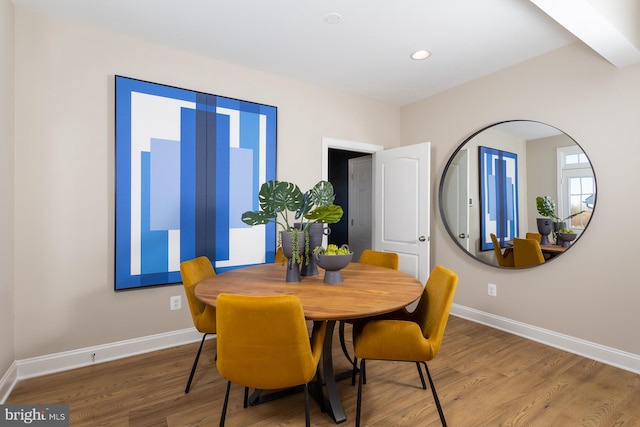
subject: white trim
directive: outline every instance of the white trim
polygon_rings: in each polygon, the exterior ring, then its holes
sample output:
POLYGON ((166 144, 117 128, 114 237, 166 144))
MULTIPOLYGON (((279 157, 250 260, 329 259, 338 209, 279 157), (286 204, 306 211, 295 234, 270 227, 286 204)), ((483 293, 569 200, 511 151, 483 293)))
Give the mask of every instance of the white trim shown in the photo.
POLYGON ((328 180, 328 152, 329 148, 342 149, 342 150, 366 153, 373 153, 377 151, 381 151, 385 148, 380 145, 344 140, 326 137, 322 137, 322 180, 328 180))
POLYGON ((4 404, 6 400, 15 386, 18 380, 17 375, 17 365, 15 360, 0 380, 0 404, 4 404))
MULTIPOLYGON (((18 380, 25 379, 82 367, 137 355, 199 341, 202 339, 202 334, 192 327, 184 329, 105 344, 15 361, 0 381, 0 404, 5 402, 18 380)), ((214 339, 216 334, 209 334, 206 339, 214 339)))
POLYGON ((541 328, 460 305, 453 304, 451 310, 452 315, 492 327, 501 330, 541 343, 591 359, 638 374, 640 374, 640 355, 627 352, 541 328))
MULTIPOLYGON (((202 334, 194 328, 188 328, 180 330, 111 343, 25 359, 16 361, 17 369, 17 379, 20 380, 90 365, 114 360, 198 341, 202 340, 202 334)), ((206 338, 214 338, 216 334, 212 334, 206 338)))

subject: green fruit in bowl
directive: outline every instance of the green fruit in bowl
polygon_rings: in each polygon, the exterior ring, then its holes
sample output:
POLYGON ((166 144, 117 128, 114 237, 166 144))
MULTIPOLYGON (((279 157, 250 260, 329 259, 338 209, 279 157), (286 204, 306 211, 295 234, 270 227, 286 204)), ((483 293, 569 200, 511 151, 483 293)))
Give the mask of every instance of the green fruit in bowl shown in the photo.
POLYGON ((336 246, 338 245, 333 244, 329 244, 326 249, 320 246, 315 247, 313 252, 322 255, 347 255, 351 253, 351 252, 346 244, 341 247, 336 246))

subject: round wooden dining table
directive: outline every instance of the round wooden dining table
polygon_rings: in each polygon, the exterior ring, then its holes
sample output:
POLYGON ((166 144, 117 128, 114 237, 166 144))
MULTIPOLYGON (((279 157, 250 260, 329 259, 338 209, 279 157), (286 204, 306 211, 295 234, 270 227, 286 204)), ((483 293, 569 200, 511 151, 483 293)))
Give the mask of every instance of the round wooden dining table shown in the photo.
POLYGON ((300 282, 293 283, 285 281, 287 264, 273 263, 245 267, 228 271, 203 280, 195 287, 195 294, 204 303, 215 306, 217 296, 222 293, 258 296, 281 295, 295 295, 300 299, 307 320, 327 320, 327 332, 323 346, 322 365, 327 394, 325 402, 329 413, 337 424, 347 420, 338 393, 333 369, 332 352, 333 332, 336 321, 363 318, 386 313, 405 307, 418 299, 422 295, 423 285, 414 277, 401 271, 360 263, 351 263, 341 271, 343 282, 338 284, 327 284, 323 282, 324 271, 319 268, 319 274, 315 276, 302 276, 300 282))

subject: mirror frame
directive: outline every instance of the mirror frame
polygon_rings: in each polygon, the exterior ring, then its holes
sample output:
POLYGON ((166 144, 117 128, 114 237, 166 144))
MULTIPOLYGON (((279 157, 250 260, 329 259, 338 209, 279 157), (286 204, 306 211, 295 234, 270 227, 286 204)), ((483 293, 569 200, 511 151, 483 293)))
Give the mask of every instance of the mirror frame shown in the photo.
MULTIPOLYGON (((593 174, 594 184, 594 200, 590 218, 583 230, 567 250, 546 261, 550 262, 558 258, 566 252, 578 242, 590 224, 597 205, 597 198, 598 188, 596 174, 591 160, 587 153, 577 141, 565 132, 558 128, 543 122, 525 119, 512 119, 498 122, 485 126, 474 132, 464 139, 462 143, 456 148, 449 158, 442 173, 439 185, 438 203, 440 216, 448 235, 454 242, 456 246, 466 254, 475 260, 489 266, 506 270, 521 270, 533 267, 523 267, 519 268, 507 267, 503 267, 485 260, 476 255, 477 249, 472 250, 467 250, 459 241, 452 230, 450 226, 444 211, 444 193, 445 179, 453 161, 457 158, 458 153, 467 146, 470 141, 481 133, 489 129, 506 123, 523 122, 547 126, 553 129, 557 130, 558 134, 563 134, 573 142, 584 154, 588 160, 593 174)), ((474 178, 469 176, 468 180, 475 179, 480 180, 479 175, 474 178)), ((473 196, 478 198, 478 205, 480 201, 480 194, 473 196)))

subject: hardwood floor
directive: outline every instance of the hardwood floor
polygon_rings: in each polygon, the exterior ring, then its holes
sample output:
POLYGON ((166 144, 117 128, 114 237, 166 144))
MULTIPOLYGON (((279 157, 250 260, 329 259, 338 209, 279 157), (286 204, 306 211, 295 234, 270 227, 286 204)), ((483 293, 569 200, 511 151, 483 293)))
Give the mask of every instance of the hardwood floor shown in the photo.
MULTIPOLYGON (((456 317, 451 317, 440 353, 429 365, 449 427, 506 426, 640 426, 640 376, 456 317)), ((6 403, 52 404, 65 403, 70 405, 71 426, 218 426, 226 382, 216 372, 214 359, 215 339, 206 343, 189 395, 183 392, 198 343, 192 344, 23 381, 16 386, 6 403)), ((399 426, 440 426, 430 389, 422 390, 415 364, 371 361, 367 365, 367 383, 363 388, 362 425, 378 427, 399 426)), ((303 393, 246 409, 242 405, 243 386, 232 385, 226 426, 275 426, 304 425, 303 393)), ((349 379, 338 383, 341 397, 348 419, 343 425, 354 425, 357 387, 352 387, 349 379)), ((313 426, 335 426, 313 400, 311 406, 311 421, 313 426)), ((337 370, 349 369, 349 365, 340 350, 335 333, 334 358, 337 370)))

